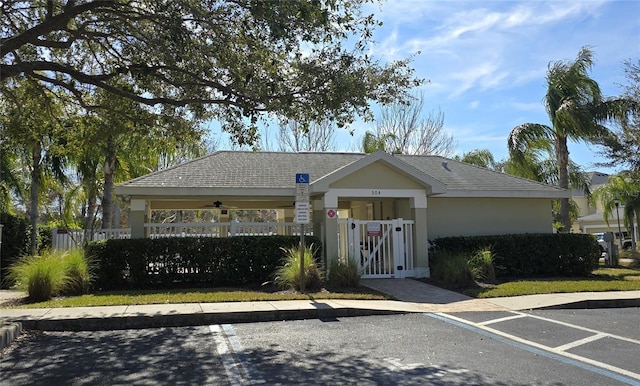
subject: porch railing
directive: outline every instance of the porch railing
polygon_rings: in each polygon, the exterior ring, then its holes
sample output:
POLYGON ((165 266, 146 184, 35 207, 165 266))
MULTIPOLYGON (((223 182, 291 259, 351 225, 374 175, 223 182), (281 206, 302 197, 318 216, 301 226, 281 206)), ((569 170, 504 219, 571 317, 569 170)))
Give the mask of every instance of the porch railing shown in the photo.
MULTIPOLYGON (((293 235, 300 235, 301 225, 291 222, 231 222, 209 223, 145 223, 145 229, 150 238, 175 237, 223 237, 246 236, 293 235)), ((108 239, 126 239, 131 237, 131 229, 127 228, 120 229, 102 229, 91 232, 79 230, 53 229, 52 249, 73 249, 82 245, 87 241, 92 241, 108 239)), ((305 227, 305 235, 313 235, 312 227, 305 227)))

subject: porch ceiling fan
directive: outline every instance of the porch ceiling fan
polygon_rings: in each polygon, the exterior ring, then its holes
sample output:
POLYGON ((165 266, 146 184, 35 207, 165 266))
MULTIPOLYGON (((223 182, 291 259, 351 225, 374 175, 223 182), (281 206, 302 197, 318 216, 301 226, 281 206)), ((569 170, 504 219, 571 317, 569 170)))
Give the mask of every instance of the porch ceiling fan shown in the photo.
POLYGON ((210 204, 204 205, 204 208, 226 209, 237 209, 237 207, 233 206, 224 205, 221 201, 217 200, 210 204))

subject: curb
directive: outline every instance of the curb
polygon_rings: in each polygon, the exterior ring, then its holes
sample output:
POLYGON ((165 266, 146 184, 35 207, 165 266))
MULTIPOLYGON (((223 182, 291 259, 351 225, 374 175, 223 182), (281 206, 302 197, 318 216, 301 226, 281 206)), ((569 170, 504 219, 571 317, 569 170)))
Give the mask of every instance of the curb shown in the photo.
POLYGON ((9 346, 13 341, 19 337, 22 332, 23 327, 21 322, 6 322, 6 324, 0 326, 0 350, 1 350, 9 346))
POLYGON ((290 320, 317 319, 331 319, 339 317, 367 316, 378 315, 396 315, 409 313, 402 311, 350 308, 342 308, 338 309, 292 310, 261 311, 221 313, 176 314, 164 315, 143 315, 101 318, 53 319, 20 320, 22 328, 30 330, 51 331, 90 331, 135 329, 194 326, 217 324, 245 323, 290 320))

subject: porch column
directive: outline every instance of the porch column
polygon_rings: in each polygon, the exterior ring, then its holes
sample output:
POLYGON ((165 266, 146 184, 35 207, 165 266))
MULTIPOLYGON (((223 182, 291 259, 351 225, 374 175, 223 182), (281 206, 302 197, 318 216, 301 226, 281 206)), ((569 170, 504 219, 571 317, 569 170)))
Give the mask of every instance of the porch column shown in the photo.
MULTIPOLYGON (((277 223, 290 223, 294 222, 294 209, 290 209, 277 209, 277 223)), ((282 225, 278 227, 278 235, 291 235, 293 230, 291 226, 286 226, 282 225)))
POLYGON ((325 264, 329 264, 332 259, 337 257, 339 249, 338 236, 338 203, 337 196, 325 194, 323 201, 318 199, 316 207, 321 208, 316 214, 314 211, 314 216, 318 215, 321 220, 322 218, 324 237, 323 244, 325 259, 325 264), (328 214, 331 210, 332 216, 328 214))
POLYGON ((410 205, 414 213, 414 248, 415 270, 415 274, 417 278, 426 277, 430 277, 430 271, 427 246, 428 237, 427 230, 427 200, 426 195, 423 197, 414 197, 410 199, 410 205))
POLYGON ((235 236, 235 231, 234 224, 230 219, 230 214, 228 210, 226 209, 220 209, 219 212, 219 217, 218 219, 219 223, 225 223, 230 225, 227 227, 220 227, 220 232, 219 237, 223 238, 224 237, 228 237, 231 232, 231 236, 235 236))
POLYGON ((129 220, 131 229, 131 238, 145 238, 149 236, 147 231, 145 227, 145 224, 150 216, 150 211, 148 203, 146 200, 138 199, 131 199, 129 220))

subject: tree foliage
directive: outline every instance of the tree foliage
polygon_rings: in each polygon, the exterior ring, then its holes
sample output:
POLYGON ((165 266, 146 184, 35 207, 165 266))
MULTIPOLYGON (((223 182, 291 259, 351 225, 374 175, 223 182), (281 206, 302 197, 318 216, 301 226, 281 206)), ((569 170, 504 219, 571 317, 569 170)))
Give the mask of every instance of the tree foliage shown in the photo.
POLYGON ((406 99, 406 90, 421 83, 409 67, 409 59, 383 64, 367 55, 373 30, 379 23, 373 16, 364 14, 362 7, 370 0, 289 0, 285 1, 243 0, 40 0, 29 1, 7 0, 1 4, 0 81, 5 93, 9 87, 5 80, 21 77, 37 80, 41 86, 59 95, 69 95, 86 108, 92 105, 90 95, 98 89, 146 105, 157 114, 183 109, 195 116, 217 119, 239 144, 253 144, 257 137, 257 121, 267 113, 300 121, 333 120, 341 126, 350 123, 356 114, 371 119, 370 101, 389 103, 397 99, 406 99))
MULTIPOLYGON (((544 98, 544 102, 551 124, 550 126, 536 123, 525 123, 514 128, 509 135, 508 142, 510 156, 515 162, 526 163, 527 154, 531 149, 553 152, 557 170, 558 186, 566 189, 570 188, 569 171, 569 159, 568 140, 593 142, 598 143, 610 136, 610 131, 604 124, 624 114, 624 103, 619 100, 613 100, 604 98, 596 81, 589 77, 588 73, 593 64, 593 54, 590 48, 582 47, 574 61, 558 61, 550 63, 547 72, 547 92, 544 98)), ((569 230, 571 225, 569 199, 564 197, 560 202, 560 213, 564 229, 569 230)))
MULTIPOLYGON (((64 111, 60 100, 56 98, 47 90, 43 90, 38 87, 38 82, 30 79, 22 79, 17 82, 12 82, 14 86, 12 93, 7 95, 0 102, 0 136, 6 144, 3 150, 12 153, 12 156, 2 156, 8 160, 15 160, 23 166, 22 170, 14 172, 10 177, 12 181, 25 183, 25 187, 19 190, 29 191, 29 199, 21 197, 29 215, 31 228, 37 229, 39 206, 45 187, 50 186, 56 181, 65 182, 66 178, 64 172, 66 147, 69 133, 66 129, 64 111)), ((32 232, 31 239, 31 252, 35 253, 37 245, 37 237, 36 232, 32 232)))
POLYGON ((382 106, 380 115, 376 120, 375 132, 367 131, 363 137, 362 148, 365 153, 370 153, 380 149, 391 153, 424 155, 428 154, 448 157, 453 154, 456 144, 453 137, 444 130, 444 114, 439 110, 424 116, 424 94, 414 95, 409 102, 398 101, 382 106))
POLYGON ((631 178, 640 182, 640 135, 640 58, 633 60, 627 60, 624 64, 625 75, 628 82, 624 85, 624 89, 622 97, 628 102, 627 116, 625 116, 619 121, 620 125, 614 132, 612 136, 606 138, 603 142, 604 148, 602 153, 611 160, 609 163, 605 163, 605 166, 617 166, 627 168, 631 178))
MULTIPOLYGON (((621 174, 610 176, 606 184, 602 185, 595 189, 591 198, 593 203, 601 203, 603 208, 603 216, 605 221, 609 226, 609 219, 613 217, 615 211, 622 210, 622 217, 626 228, 629 229, 632 237, 632 248, 636 249, 637 242, 636 238, 635 225, 637 219, 640 219, 640 182, 631 178, 628 173, 621 173, 621 174)), ((617 217, 621 213, 616 213, 617 217)))
POLYGON ((334 135, 336 128, 334 124, 327 120, 305 124, 291 120, 280 125, 277 139, 278 145, 280 151, 291 151, 298 152, 303 151, 324 152, 332 150, 335 146, 334 135))
POLYGON ((489 149, 476 149, 471 151, 463 153, 462 157, 457 155, 453 159, 463 162, 482 167, 493 170, 497 170, 498 164, 489 149))

